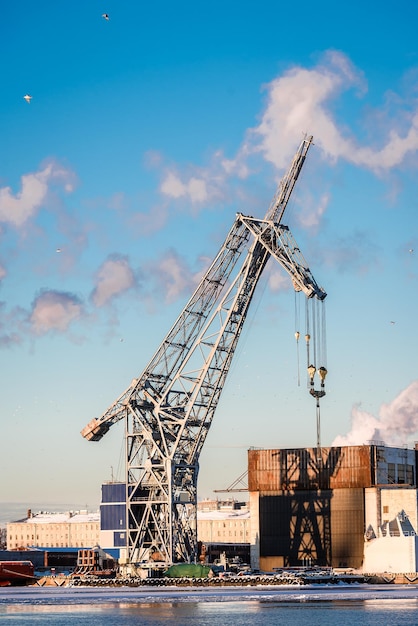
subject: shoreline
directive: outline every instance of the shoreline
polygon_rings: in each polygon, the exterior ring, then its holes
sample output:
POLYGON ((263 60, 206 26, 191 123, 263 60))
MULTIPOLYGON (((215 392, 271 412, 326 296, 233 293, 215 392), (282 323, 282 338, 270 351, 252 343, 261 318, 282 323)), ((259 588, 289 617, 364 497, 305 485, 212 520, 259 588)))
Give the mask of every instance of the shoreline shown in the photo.
POLYGON ((249 587, 228 586, 217 588, 186 586, 182 588, 176 587, 125 587, 111 588, 89 587, 18 587, 0 588, 0 608, 12 604, 17 605, 39 603, 50 605, 79 604, 164 603, 191 602, 248 602, 252 601, 275 602, 362 601, 371 600, 413 600, 418 602, 418 585, 371 585, 367 584, 315 585, 306 585, 298 587, 292 585, 270 586, 264 585, 249 587))

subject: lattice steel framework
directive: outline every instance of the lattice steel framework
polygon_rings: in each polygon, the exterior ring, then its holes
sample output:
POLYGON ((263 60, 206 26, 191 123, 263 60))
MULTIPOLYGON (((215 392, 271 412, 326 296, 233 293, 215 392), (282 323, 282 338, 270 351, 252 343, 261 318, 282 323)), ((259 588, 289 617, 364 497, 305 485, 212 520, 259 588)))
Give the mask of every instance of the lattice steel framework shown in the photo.
POLYGON ((193 561, 197 556, 196 515, 199 456, 209 430, 257 283, 270 256, 276 259, 289 274, 297 291, 301 291, 309 298, 325 299, 326 294, 316 283, 288 227, 280 223, 312 141, 311 137, 302 140, 286 176, 282 180, 264 220, 238 214, 220 250, 192 296, 146 368, 100 418, 92 420, 81 432, 85 439, 99 441, 113 424, 124 418, 126 422, 126 476, 128 560, 132 567, 164 567, 178 561, 193 561))

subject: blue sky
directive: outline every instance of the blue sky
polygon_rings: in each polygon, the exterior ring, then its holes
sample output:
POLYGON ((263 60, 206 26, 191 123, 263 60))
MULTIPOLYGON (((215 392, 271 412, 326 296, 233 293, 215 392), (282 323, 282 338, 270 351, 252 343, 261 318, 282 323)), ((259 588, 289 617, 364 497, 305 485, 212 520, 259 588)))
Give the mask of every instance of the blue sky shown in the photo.
MULTIPOLYGON (((123 424, 118 424, 98 443, 85 442, 79 432, 93 416, 100 416, 146 365, 180 312, 232 224, 236 212, 263 217, 277 186, 305 132, 315 138, 286 218, 317 282, 327 291, 328 390, 321 407, 321 443, 365 443, 373 437, 393 445, 413 445, 418 436, 417 311, 418 246, 417 187, 418 137, 418 48, 416 42, 417 6, 406 2, 352 2, 342 13, 334 2, 191 2, 87 1, 34 3, 21 0, 3 7, 0 28, 1 87, 0 112, 0 346, 2 357, 0 502, 97 507, 102 481, 123 477, 123 424)), ((316 444, 315 406, 306 390, 304 370, 298 374, 293 291, 289 279, 270 263, 251 309, 218 410, 201 457, 200 497, 212 497, 213 490, 228 487, 246 468, 247 447, 296 447, 316 444)))

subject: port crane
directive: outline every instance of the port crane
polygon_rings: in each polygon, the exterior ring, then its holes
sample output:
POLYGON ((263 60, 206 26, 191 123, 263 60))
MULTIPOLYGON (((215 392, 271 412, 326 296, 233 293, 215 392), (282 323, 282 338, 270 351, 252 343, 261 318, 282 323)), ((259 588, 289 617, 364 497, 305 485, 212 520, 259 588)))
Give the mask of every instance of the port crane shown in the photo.
MULTIPOLYGON (((288 226, 282 223, 285 210, 312 143, 312 136, 304 138, 296 152, 288 171, 280 183, 264 219, 238 214, 219 251, 191 297, 145 369, 101 416, 90 421, 81 433, 88 441, 99 441, 115 423, 125 419, 126 465, 126 495, 127 571, 163 568, 180 561, 191 562, 198 558, 196 525, 197 487, 200 454, 213 419, 257 283, 270 257, 276 260, 290 276, 295 290, 303 293, 308 301, 323 302, 327 294, 316 282, 288 226)), ((307 333, 306 340, 309 346, 311 336, 307 333)))

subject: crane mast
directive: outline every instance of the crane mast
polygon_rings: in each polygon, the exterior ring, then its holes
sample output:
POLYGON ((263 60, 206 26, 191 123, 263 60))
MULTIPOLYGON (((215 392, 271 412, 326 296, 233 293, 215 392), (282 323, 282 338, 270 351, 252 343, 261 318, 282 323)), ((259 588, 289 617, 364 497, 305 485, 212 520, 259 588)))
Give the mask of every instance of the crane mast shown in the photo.
POLYGON ((197 556, 196 512, 199 457, 213 419, 257 283, 270 257, 275 258, 291 277, 295 290, 303 292, 308 299, 325 300, 326 294, 316 283, 288 227, 281 223, 288 202, 312 141, 311 137, 302 140, 286 176, 282 180, 264 219, 258 219, 238 214, 221 248, 192 296, 145 369, 99 419, 94 419, 81 431, 86 440, 99 441, 114 423, 125 420, 126 472, 127 562, 133 571, 138 568, 165 567, 174 562, 195 560, 197 556))

